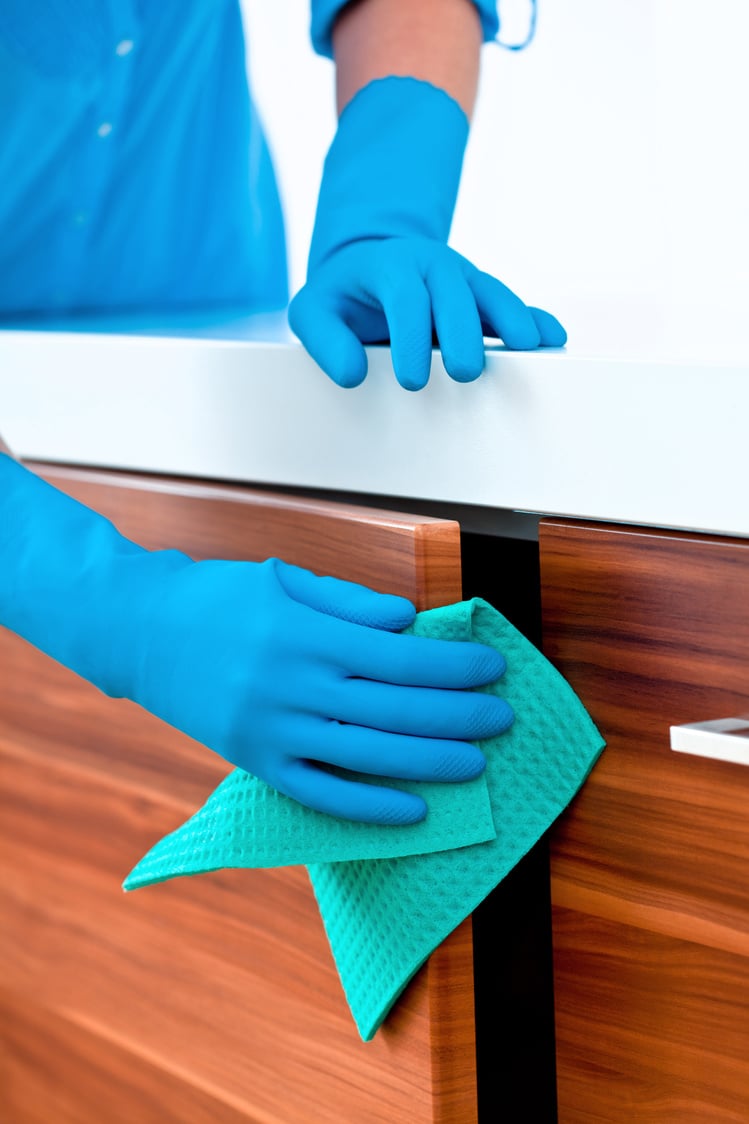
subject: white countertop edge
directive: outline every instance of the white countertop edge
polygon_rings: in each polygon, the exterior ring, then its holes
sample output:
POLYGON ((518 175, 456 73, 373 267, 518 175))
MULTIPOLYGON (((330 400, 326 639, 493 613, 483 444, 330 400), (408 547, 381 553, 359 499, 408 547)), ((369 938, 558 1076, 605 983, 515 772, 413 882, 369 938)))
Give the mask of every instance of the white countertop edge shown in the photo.
POLYGON ((633 360, 553 350, 523 353, 489 349, 484 376, 474 384, 460 386, 448 378, 436 353, 430 385, 417 395, 403 391, 394 381, 387 348, 369 348, 370 376, 360 388, 344 391, 329 382, 297 343, 280 340, 225 339, 13 330, 0 333, 0 432, 22 458, 213 479, 417 499, 442 503, 647 525, 717 534, 749 536, 745 419, 749 416, 749 364, 733 362, 633 360))

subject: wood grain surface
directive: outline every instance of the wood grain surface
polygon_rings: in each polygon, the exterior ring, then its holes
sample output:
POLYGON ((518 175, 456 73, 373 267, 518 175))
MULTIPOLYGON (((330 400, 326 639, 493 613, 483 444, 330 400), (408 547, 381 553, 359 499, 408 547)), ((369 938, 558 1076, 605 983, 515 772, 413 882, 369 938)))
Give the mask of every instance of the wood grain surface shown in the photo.
MULTIPOLYGON (((169 883, 125 896, 119 886, 126 872, 153 843, 192 813, 230 768, 224 761, 126 701, 112 701, 8 632, 0 634, 0 766, 2 770, 0 844, 3 895, 0 947, 4 968, 0 1004, 3 1044, 0 1102, 3 1124, 155 1123, 368 1124, 474 1124, 476 1117, 472 950, 470 918, 438 949, 407 990, 373 1044, 361 1043, 346 1005, 305 870, 229 871, 169 883)), ((420 608, 458 600, 461 593, 459 533, 455 523, 211 485, 36 465, 49 481, 111 518, 125 534, 149 547, 177 547, 196 557, 259 559, 270 555, 412 598, 420 608)))
POLYGON ((749 1121, 749 768, 673 753, 669 747, 669 725, 749 713, 749 541, 545 520, 540 531, 544 650, 577 690, 609 744, 582 792, 553 831, 552 849, 559 1119, 564 1124, 645 1121, 659 1124, 704 1124, 749 1121))

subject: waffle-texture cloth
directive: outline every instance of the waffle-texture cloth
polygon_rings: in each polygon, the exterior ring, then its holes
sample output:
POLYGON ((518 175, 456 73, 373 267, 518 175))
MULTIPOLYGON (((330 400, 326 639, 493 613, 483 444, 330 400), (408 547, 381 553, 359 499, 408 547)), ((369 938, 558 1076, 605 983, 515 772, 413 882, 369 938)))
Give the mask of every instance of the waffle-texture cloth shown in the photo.
MULTIPOLYGON (((379 777, 364 778, 378 784, 422 794, 430 807, 427 819, 418 824, 383 826, 344 820, 309 809, 238 768, 223 780, 204 804, 187 822, 154 845, 123 882, 128 891, 183 875, 199 874, 225 868, 266 868, 371 858, 392 858, 455 848, 493 839, 496 835, 485 773, 460 787, 466 815, 456 816, 455 795, 451 784, 422 784, 379 777)), ((337 774, 362 780, 362 775, 336 769, 337 774)))
POLYGON ((408 631, 417 635, 459 641, 474 640, 498 648, 507 659, 507 671, 499 682, 481 690, 500 695, 512 705, 516 716, 510 731, 479 743, 487 758, 486 772, 477 780, 461 784, 393 784, 422 794, 430 809, 424 823, 399 827, 352 824, 306 808, 238 769, 230 774, 189 821, 155 845, 126 878, 124 889, 133 889, 178 876, 231 867, 265 867, 306 863, 347 1000, 362 1038, 370 1041, 402 990, 434 949, 467 917, 538 840, 578 791, 605 744, 571 687, 536 648, 487 602, 476 599, 420 613, 408 631))

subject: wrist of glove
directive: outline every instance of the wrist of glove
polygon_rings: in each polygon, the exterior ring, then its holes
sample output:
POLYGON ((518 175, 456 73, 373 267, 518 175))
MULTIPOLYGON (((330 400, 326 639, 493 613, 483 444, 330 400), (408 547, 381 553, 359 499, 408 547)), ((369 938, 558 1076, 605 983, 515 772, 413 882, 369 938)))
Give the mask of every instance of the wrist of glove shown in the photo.
POLYGON ((1 554, 0 622, 112 695, 127 697, 288 795, 317 810, 352 819, 388 824, 417 822, 427 813, 423 800, 410 793, 342 775, 337 769, 389 778, 447 782, 471 779, 482 771, 485 759, 473 741, 499 733, 512 722, 512 711, 501 699, 471 690, 499 678, 505 667, 501 656, 483 645, 432 640, 399 634, 415 617, 411 602, 332 578, 324 578, 274 559, 261 563, 192 560, 178 551, 149 552, 123 538, 108 521, 49 486, 6 457, 0 457, 0 501, 6 534, 1 554))
POLYGON ((483 335, 497 335, 512 349, 562 345, 567 338, 563 328, 551 314, 528 306, 498 280, 481 271, 446 245, 469 131, 467 118, 456 102, 443 91, 419 79, 390 77, 372 82, 357 93, 341 114, 337 133, 326 159, 309 259, 307 283, 290 304, 290 325, 325 372, 341 386, 356 386, 366 377, 367 365, 363 344, 390 341, 396 378, 407 389, 418 390, 428 382, 433 331, 437 336, 448 374, 458 381, 471 381, 480 375, 484 361, 483 335))
POLYGON ((143 637, 142 620, 152 616, 163 586, 171 575, 192 564, 190 558, 178 551, 150 552, 123 537, 109 521, 50 485, 7 456, 0 456, 0 523, 4 528, 0 546, 0 624, 10 629, 111 696, 133 698, 133 684, 143 637))

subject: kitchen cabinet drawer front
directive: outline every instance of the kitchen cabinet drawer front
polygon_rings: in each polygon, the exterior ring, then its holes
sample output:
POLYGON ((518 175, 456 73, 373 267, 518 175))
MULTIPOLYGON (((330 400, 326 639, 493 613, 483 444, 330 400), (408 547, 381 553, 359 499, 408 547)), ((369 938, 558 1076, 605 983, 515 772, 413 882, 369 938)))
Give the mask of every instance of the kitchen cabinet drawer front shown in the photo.
POLYGON ((559 1117, 561 1122, 690 1121, 746 1121, 749 1114, 749 767, 675 753, 670 748, 669 726, 749 712, 749 541, 549 520, 542 523, 540 533, 544 650, 577 690, 609 744, 580 795, 552 831, 552 870, 559 1117))
MULTIPOLYGON (((0 758, 3 776, 0 827, 3 898, 0 945, 5 970, 0 1000, 4 1054, 0 1117, 16 1124, 92 1124, 294 1122, 467 1122, 476 1121, 472 943, 470 918, 440 947, 410 986, 373 1044, 360 1042, 345 1002, 304 868, 273 871, 232 871, 176 881, 124 896, 120 880, 157 838, 183 823, 230 768, 224 761, 129 703, 109 699, 8 632, 0 635, 0 758)), ((150 547, 179 547, 193 556, 256 559, 270 555, 410 597, 422 608, 460 599, 460 549, 457 523, 224 487, 36 465, 48 480, 113 519, 124 533, 150 547)))

